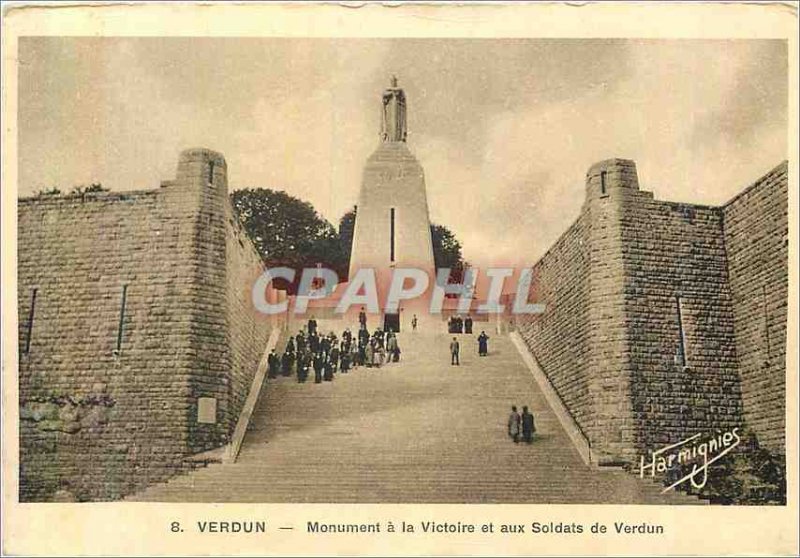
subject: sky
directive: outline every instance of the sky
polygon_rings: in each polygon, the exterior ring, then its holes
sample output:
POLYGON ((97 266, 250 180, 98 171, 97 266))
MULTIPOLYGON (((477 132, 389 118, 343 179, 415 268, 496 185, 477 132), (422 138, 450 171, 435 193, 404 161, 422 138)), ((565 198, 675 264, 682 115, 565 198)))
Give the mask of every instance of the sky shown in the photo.
POLYGON ((223 152, 228 164, 229 188, 260 187, 282 190, 309 202, 333 224, 357 202, 364 162, 379 143, 381 94, 394 73, 407 94, 409 146, 424 167, 431 221, 449 227, 461 242, 468 261, 479 266, 499 262, 529 265, 542 255, 576 218, 583 203, 585 172, 596 161, 616 157, 636 160, 641 188, 664 200, 721 205, 787 157, 787 43, 762 40, 408 39, 74 38, 21 38, 19 53, 19 196, 56 186, 62 190, 99 181, 110 190, 151 189, 174 176, 180 150, 201 146, 223 152))

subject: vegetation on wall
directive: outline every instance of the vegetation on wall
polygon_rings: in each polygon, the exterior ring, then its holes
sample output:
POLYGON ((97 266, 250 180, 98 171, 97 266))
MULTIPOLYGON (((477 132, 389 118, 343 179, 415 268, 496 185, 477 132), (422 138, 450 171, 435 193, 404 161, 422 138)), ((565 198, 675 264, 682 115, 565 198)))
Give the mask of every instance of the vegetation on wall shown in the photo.
MULTIPOLYGON (((759 446, 757 438, 752 431, 745 430, 741 435, 742 442, 736 449, 709 466, 706 484, 701 488, 695 488, 689 480, 675 488, 709 501, 713 504, 734 505, 786 505, 786 469, 785 456, 771 452, 759 446)), ((672 472, 664 482, 666 486, 691 473, 693 465, 689 464, 673 468, 672 472)), ((698 480, 702 477, 702 473, 697 473, 698 480)))

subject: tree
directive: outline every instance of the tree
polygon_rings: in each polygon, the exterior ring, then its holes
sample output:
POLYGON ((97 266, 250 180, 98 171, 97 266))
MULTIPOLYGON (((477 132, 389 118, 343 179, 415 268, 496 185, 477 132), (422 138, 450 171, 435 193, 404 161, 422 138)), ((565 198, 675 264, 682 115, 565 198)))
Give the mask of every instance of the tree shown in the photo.
POLYGON ((467 265, 462 256, 461 245, 455 236, 447 227, 435 224, 431 224, 431 234, 434 256, 434 262, 436 269, 445 268, 450 268, 451 270, 449 281, 453 283, 461 282, 466 265, 467 265))
POLYGON ((353 206, 353 208, 344 214, 339 221, 339 239, 344 260, 348 265, 351 257, 355 225, 355 221, 357 213, 357 206, 353 206))
POLYGON ((265 263, 271 267, 285 266, 295 270, 295 280, 291 285, 276 280, 276 285, 287 289, 295 295, 302 269, 320 264, 341 274, 346 265, 337 232, 331 224, 319 215, 311 204, 296 198, 282 191, 258 188, 238 190, 231 194, 231 201, 236 213, 265 263))

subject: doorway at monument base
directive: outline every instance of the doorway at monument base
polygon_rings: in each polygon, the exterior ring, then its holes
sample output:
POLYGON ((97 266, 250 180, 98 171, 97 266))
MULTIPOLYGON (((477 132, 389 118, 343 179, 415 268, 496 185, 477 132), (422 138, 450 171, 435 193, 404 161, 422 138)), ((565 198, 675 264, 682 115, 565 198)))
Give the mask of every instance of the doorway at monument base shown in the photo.
POLYGON ((381 329, 384 331, 399 332, 401 329, 401 321, 399 311, 394 313, 384 313, 383 318, 381 329))
POLYGON ((412 321, 416 316, 418 328, 424 326, 432 330, 440 326, 446 318, 444 313, 431 315, 429 298, 423 297, 410 301, 404 301, 395 311, 385 312, 385 304, 378 304, 377 311, 372 311, 370 305, 366 303, 341 304, 343 292, 348 288, 348 283, 341 283, 333 293, 322 298, 309 300, 302 304, 305 308, 303 312, 297 313, 292 310, 296 308, 298 297, 293 296, 289 297, 289 306, 287 314, 293 328, 302 328, 312 316, 317 321, 323 321, 335 330, 346 328, 359 329, 359 313, 363 310, 367 317, 368 330, 373 331, 377 328, 384 329, 387 319, 398 326, 400 331, 410 331, 412 327, 412 321), (345 312, 340 312, 340 308, 346 308, 345 312))

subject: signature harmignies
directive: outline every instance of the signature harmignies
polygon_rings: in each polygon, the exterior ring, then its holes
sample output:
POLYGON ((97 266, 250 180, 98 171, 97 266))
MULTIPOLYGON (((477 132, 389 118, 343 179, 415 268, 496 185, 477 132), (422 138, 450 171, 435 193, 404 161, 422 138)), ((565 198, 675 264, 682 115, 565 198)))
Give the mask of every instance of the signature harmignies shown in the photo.
POLYGON ((649 470, 650 477, 654 477, 656 473, 665 473, 675 466, 692 464, 692 468, 690 472, 664 489, 662 493, 666 492, 688 480, 694 487, 699 489, 705 486, 708 479, 708 467, 738 446, 741 441, 737 427, 730 431, 699 441, 703 434, 698 433, 684 440, 652 452, 649 462, 645 463, 645 456, 640 457, 640 477, 644 478, 646 470, 649 470), (701 474, 702 480, 697 479, 701 474))

